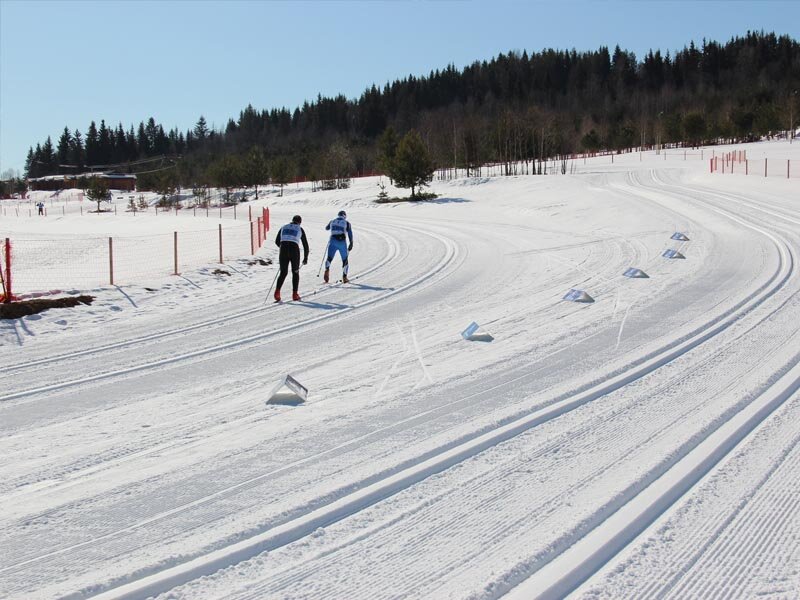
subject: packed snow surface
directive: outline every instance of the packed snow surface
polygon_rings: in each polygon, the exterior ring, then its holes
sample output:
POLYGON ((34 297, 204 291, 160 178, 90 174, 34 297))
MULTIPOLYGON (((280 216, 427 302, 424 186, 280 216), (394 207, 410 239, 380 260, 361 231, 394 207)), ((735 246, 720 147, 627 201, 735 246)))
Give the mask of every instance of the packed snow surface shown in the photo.
MULTIPOLYGON (((246 255, 147 281, 90 289, 95 304, 0 322, 0 598, 316 599, 435 598, 800 598, 800 181, 710 173, 707 159, 675 153, 591 158, 568 175, 489 177, 433 182, 436 201, 376 205, 377 178, 356 179, 351 189, 326 192, 291 185, 282 197, 271 191, 252 205, 271 207, 273 229, 257 257, 275 260, 274 228, 300 213, 311 245, 310 263, 301 270, 301 302, 277 304, 264 300, 277 270, 246 255), (316 276, 327 242, 324 225, 344 207, 355 233, 349 285, 340 283, 342 265, 337 257, 329 286, 316 276), (273 387, 289 373, 309 390, 306 402, 286 390, 267 403, 273 387), (667 249, 683 255, 682 261, 663 257, 667 249), (465 339, 461 334, 474 322, 480 327, 465 339), (632 268, 648 276, 624 276, 632 268)), ((65 212, 60 220, 4 216, 4 238, 59 234, 65 248, 94 231, 98 221, 65 212)), ((164 216, 106 219, 109 228, 172 232, 164 216)), ((747 148, 752 155, 800 159, 798 144, 762 143, 747 148)), ((67 255, 40 258, 44 270, 67 255)))

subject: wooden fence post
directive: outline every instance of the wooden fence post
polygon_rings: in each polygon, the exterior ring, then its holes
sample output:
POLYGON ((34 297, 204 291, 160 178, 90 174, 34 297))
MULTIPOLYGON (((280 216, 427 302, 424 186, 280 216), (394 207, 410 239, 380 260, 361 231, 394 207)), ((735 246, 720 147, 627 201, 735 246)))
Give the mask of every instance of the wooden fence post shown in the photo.
POLYGON ((251 255, 255 255, 254 237, 253 230, 253 226, 252 222, 249 222, 250 236, 250 241, 251 255))
POLYGON ((765 179, 767 176, 767 158, 765 158, 765 168, 764 173, 765 179))
POLYGON ((220 223, 218 227, 219 227, 219 262, 223 264, 223 247, 222 228, 222 224, 220 223))
POLYGON ((109 273, 110 285, 114 285, 114 275, 113 252, 113 238, 109 236, 108 242, 109 240, 109 273))
POLYGON ((174 233, 174 275, 178 275, 178 233, 176 230, 174 233))

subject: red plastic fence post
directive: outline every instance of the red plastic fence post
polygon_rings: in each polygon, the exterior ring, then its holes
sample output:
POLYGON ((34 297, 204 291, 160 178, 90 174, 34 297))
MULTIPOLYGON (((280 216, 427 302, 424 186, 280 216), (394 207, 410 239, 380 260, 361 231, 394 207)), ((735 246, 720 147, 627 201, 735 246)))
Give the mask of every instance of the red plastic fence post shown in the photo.
POLYGON ((113 241, 112 237, 109 237, 109 275, 110 285, 114 285, 114 276, 113 255, 113 241))
POLYGON ((223 264, 223 245, 222 228, 222 224, 220 223, 218 227, 219 227, 219 262, 223 264))
POLYGON ((178 275, 178 233, 176 230, 174 233, 174 275, 178 275))
MULTIPOLYGON (((10 238, 5 238, 5 274, 4 281, 5 293, 4 302, 9 303, 11 302, 13 296, 12 291, 12 281, 11 258, 11 245, 10 238)), ((1 264, 0 268, 4 268, 1 264)))

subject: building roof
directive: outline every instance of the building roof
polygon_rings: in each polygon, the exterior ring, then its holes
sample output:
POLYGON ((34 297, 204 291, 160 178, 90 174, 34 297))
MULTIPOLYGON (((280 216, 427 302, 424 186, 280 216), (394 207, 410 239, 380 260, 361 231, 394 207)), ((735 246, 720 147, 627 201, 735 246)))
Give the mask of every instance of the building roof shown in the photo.
POLYGON ((134 174, 123 174, 103 173, 91 172, 89 173, 75 174, 53 175, 46 176, 35 178, 28 178, 28 181, 33 182, 37 182, 63 180, 78 179, 84 177, 101 177, 109 179, 135 179, 138 177, 134 174))

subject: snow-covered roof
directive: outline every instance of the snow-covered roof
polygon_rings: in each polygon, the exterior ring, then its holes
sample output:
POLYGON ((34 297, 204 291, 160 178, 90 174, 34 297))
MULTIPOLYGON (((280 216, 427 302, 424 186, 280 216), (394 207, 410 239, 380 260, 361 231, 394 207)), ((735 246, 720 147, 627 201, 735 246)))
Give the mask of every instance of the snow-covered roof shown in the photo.
POLYGON ((36 178, 28 178, 28 181, 36 182, 37 181, 48 181, 63 180, 78 179, 84 177, 102 177, 110 179, 129 179, 131 178, 136 179, 136 174, 113 174, 93 172, 88 173, 44 176, 36 178))

